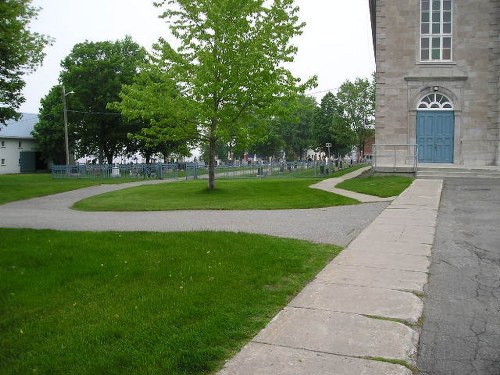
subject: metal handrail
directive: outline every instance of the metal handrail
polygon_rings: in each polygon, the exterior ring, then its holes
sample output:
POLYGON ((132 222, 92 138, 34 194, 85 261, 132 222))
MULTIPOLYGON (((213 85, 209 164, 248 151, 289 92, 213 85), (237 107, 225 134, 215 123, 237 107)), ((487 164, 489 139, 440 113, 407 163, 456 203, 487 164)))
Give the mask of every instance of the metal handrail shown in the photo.
POLYGON ((410 170, 414 172, 417 172, 418 154, 418 144, 373 144, 373 164, 374 172, 383 168, 387 169, 391 169, 395 172, 411 169, 410 170), (390 161, 389 163, 384 163, 380 160, 386 159, 390 161), (403 153, 402 157, 398 157, 402 152, 403 153))

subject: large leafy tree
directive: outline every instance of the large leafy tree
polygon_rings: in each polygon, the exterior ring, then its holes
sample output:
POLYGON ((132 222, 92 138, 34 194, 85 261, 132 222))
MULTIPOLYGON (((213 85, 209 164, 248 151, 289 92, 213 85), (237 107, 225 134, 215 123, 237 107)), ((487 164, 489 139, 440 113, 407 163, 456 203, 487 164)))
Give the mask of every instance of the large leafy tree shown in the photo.
POLYGON ((313 122, 312 131, 312 136, 315 148, 327 152, 326 144, 330 142, 332 155, 343 155, 352 149, 356 141, 354 132, 351 128, 350 124, 343 116, 344 111, 335 95, 329 91, 322 99, 320 106, 316 109, 313 122))
POLYGON ((373 126, 375 110, 375 93, 374 76, 370 79, 357 78, 354 82, 347 81, 342 84, 337 94, 337 99, 342 111, 342 116, 356 134, 356 147, 360 150, 364 150, 365 142, 374 135, 374 130, 373 126))
POLYGON ((261 131, 255 133, 250 141, 249 141, 247 150, 251 154, 255 154, 261 157, 269 157, 280 158, 285 147, 285 143, 282 131, 282 121, 276 118, 271 118, 265 128, 261 131))
POLYGON ((312 130, 315 110, 317 105, 314 98, 303 96, 298 96, 294 104, 293 116, 282 123, 282 131, 284 143, 285 145, 284 150, 289 160, 293 159, 297 160, 301 159, 306 150, 311 147, 312 141, 312 130))
MULTIPOLYGON (((63 114, 62 89, 61 85, 57 85, 52 87, 48 94, 41 100, 41 105, 39 115, 39 122, 35 125, 33 133, 38 142, 38 149, 47 161, 51 161, 56 164, 65 164, 65 148, 64 137, 63 114)), ((73 132, 70 131, 70 142, 74 142, 73 132)))
MULTIPOLYGON (((226 0, 162 0, 155 4, 164 10, 162 17, 169 22, 171 31, 178 41, 178 48, 174 49, 166 40, 161 39, 157 45, 153 62, 162 73, 165 81, 171 81, 170 88, 162 93, 162 102, 169 103, 170 119, 169 128, 176 132, 186 133, 185 128, 194 129, 199 140, 209 146, 209 189, 215 188, 215 165, 216 149, 219 142, 226 143, 234 139, 247 140, 251 132, 268 121, 260 121, 269 118, 274 106, 284 98, 304 90, 312 81, 303 86, 283 65, 293 61, 297 48, 291 44, 292 38, 300 34, 304 25, 298 21, 298 9, 292 0, 248 0, 244 1, 226 0)), ((150 90, 146 85, 137 85, 124 94, 124 100, 136 91, 150 90)), ((143 103, 149 110, 158 111, 157 105, 152 101, 143 103)), ((160 134, 160 125, 153 128, 160 134)))
POLYGON ((24 74, 35 70, 42 62, 45 55, 43 51, 44 47, 52 41, 48 36, 33 32, 29 28, 29 22, 37 16, 39 10, 31 6, 31 0, 1 0, 0 5, 0 124, 5 124, 8 119, 18 119, 21 115, 16 111, 25 100, 22 93, 25 83, 23 79, 24 74))
POLYGON ((284 153, 287 160, 296 160, 301 159, 305 151, 311 147, 311 136, 312 126, 316 105, 314 98, 298 95, 292 99, 288 98, 281 103, 281 107, 277 108, 269 120, 269 124, 263 133, 254 139, 250 146, 249 151, 254 152, 263 157, 270 156, 281 158, 284 153))
POLYGON ((148 160, 148 155, 160 152, 166 159, 173 154, 179 156, 186 156, 190 154, 189 148, 196 144, 197 136, 197 130, 196 125, 190 117, 190 111, 191 103, 183 96, 175 83, 155 64, 150 61, 143 65, 139 74, 135 77, 133 85, 127 85, 123 86, 119 102, 112 103, 107 107, 119 110, 130 121, 137 121, 143 124, 139 130, 129 136, 138 146, 138 150, 142 152, 148 160))
POLYGON ((75 45, 71 52, 61 63, 62 69, 60 76, 60 82, 65 85, 67 91, 75 91, 71 98, 71 104, 68 108, 68 115, 76 140, 76 150, 79 155, 97 155, 100 162, 106 161, 112 163, 113 158, 132 145, 128 134, 137 132, 141 125, 137 122, 127 121, 118 110, 110 109, 109 104, 117 101, 123 85, 131 84, 138 73, 140 67, 145 61, 146 51, 129 37, 125 37, 122 41, 86 42, 75 45))

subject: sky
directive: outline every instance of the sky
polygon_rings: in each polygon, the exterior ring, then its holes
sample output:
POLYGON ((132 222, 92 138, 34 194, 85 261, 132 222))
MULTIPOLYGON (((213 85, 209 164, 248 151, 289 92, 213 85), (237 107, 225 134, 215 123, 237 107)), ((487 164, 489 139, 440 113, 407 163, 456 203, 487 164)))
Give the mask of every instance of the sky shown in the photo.
MULTIPOLYGON (((55 41, 53 45, 45 48, 46 56, 44 62, 35 72, 25 76, 26 86, 23 92, 27 101, 21 106, 21 112, 38 113, 40 101, 58 81, 60 70, 60 62, 68 55, 75 44, 86 41, 94 41, 117 40, 129 35, 138 43, 149 50, 159 37, 172 41, 166 22, 158 17, 162 10, 153 6, 153 0, 33 0, 32 5, 41 8, 37 20, 32 21, 31 30, 51 36, 55 41)), ((375 70, 369 15, 368 0, 296 0, 295 4, 300 7, 299 17, 306 25, 301 36, 297 37, 293 43, 299 47, 295 62, 288 67, 295 76, 305 80, 314 75, 318 75, 318 86, 307 94, 317 98, 318 102, 329 91, 334 91, 345 81, 369 77, 375 70)))

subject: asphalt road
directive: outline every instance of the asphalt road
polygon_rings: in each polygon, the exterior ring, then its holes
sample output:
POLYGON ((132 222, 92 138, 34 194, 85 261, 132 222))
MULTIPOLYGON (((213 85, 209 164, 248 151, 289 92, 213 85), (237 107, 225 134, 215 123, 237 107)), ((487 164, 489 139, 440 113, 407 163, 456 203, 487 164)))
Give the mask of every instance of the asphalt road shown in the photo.
POLYGON ((419 354, 417 363, 423 375, 500 375, 500 179, 446 179, 438 216, 438 222, 424 312, 425 320, 420 340, 419 354))

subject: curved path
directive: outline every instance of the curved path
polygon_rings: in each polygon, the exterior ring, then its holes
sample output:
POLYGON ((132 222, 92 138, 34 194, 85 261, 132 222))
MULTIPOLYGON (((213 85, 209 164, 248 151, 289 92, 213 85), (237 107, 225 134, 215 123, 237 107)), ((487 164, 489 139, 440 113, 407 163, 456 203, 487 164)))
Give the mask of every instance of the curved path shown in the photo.
MULTIPOLYGON (((388 206, 389 202, 380 202, 350 206, 344 206, 314 209, 288 210, 270 210, 218 211, 195 210, 146 212, 87 212, 75 211, 70 208, 74 203, 88 197, 139 185, 173 182, 169 181, 150 181, 129 183, 118 185, 101 185, 29 200, 14 202, 0 206, 0 227, 90 231, 156 231, 163 232, 205 230, 258 233, 290 238, 302 239, 315 242, 335 244, 345 246, 353 239, 388 206)), ((331 186, 338 182, 332 179, 331 186)))

